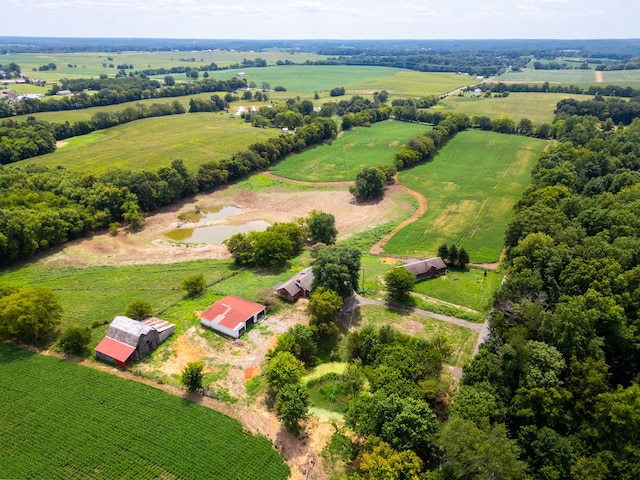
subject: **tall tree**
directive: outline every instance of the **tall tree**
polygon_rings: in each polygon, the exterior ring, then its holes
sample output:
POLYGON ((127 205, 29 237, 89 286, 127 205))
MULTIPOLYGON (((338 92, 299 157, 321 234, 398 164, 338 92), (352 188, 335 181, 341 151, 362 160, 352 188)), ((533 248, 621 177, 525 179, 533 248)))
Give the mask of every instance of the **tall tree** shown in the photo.
POLYGON ((188 362, 183 369, 181 376, 181 380, 182 384, 186 387, 188 392, 192 393, 203 389, 203 376, 204 362, 188 362))
POLYGON ((306 220, 311 242, 321 242, 329 245, 335 243, 338 231, 335 226, 335 219, 334 215, 316 210, 312 210, 306 220))
POLYGON ((409 295, 415 284, 415 275, 404 268, 393 268, 385 274, 384 279, 388 294, 389 300, 398 301, 403 301, 410 297, 409 295))
POLYGON ((0 298, 0 339, 7 340, 15 340, 28 343, 40 340, 54 330, 60 322, 62 315, 62 307, 57 297, 51 290, 43 289, 26 288, 0 298))
POLYGON ((342 298, 334 291, 322 286, 320 286, 313 291, 309 300, 308 309, 311 316, 311 325, 315 327, 321 335, 331 335, 338 332, 338 315, 342 307, 342 298))
POLYGON ((295 435, 299 434, 301 429, 300 422, 309 418, 309 394, 306 388, 302 385, 298 383, 283 386, 276 395, 275 409, 277 417, 283 424, 287 430, 295 435))

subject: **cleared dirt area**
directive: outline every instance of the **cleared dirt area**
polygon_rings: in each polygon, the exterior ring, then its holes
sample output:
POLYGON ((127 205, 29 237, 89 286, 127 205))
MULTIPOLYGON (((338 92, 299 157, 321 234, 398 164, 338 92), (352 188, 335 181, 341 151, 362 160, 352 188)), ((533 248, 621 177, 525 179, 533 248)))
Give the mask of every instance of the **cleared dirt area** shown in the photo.
POLYGON ((388 187, 381 201, 358 204, 349 192, 347 185, 337 185, 333 190, 301 191, 280 191, 259 192, 222 189, 207 195, 199 195, 188 201, 168 207, 146 218, 143 231, 132 233, 123 227, 115 237, 107 233, 97 234, 92 237, 68 243, 62 250, 48 257, 50 261, 69 266, 117 265, 151 263, 161 264, 208 258, 228 258, 226 246, 217 244, 183 244, 170 241, 164 234, 176 228, 192 228, 196 225, 178 220, 180 213, 194 212, 196 204, 206 207, 235 206, 242 212, 212 222, 196 224, 200 227, 214 225, 237 225, 256 220, 263 220, 270 223, 293 221, 298 218, 307 216, 312 209, 320 210, 335 216, 339 239, 345 238, 378 225, 409 216, 414 211, 408 202, 400 200, 398 195, 406 192, 400 184, 388 187))
POLYGON ((596 70, 595 73, 595 79, 597 83, 603 83, 604 81, 604 76, 603 71, 596 70))

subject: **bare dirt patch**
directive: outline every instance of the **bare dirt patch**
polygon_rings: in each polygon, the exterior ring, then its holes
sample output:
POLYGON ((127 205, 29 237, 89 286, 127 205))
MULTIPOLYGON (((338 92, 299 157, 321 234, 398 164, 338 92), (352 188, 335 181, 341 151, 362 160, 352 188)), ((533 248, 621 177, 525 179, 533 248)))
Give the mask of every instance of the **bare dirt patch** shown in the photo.
POLYGON ((184 244, 172 242, 163 235, 174 228, 191 228, 196 225, 178 220, 180 213, 194 212, 196 203, 205 207, 224 206, 234 206, 241 209, 240 213, 207 223, 202 223, 197 226, 224 225, 235 225, 262 219, 270 223, 291 221, 308 215, 311 210, 317 209, 335 215, 340 240, 383 223, 406 216, 406 212, 399 208, 393 197, 404 191, 400 185, 389 186, 383 200, 374 203, 358 204, 348 190, 348 185, 337 183, 334 190, 314 190, 298 192, 285 191, 254 192, 225 189, 206 195, 199 195, 188 201, 165 208, 146 218, 143 231, 132 233, 123 226, 115 237, 106 232, 68 243, 58 252, 48 256, 47 261, 69 266, 119 265, 152 263, 163 264, 199 259, 229 258, 226 246, 217 244, 184 244))
POLYGON ((56 144, 56 148, 61 148, 69 144, 65 141, 57 141, 56 144))
POLYGON ((598 83, 603 83, 604 81, 604 75, 603 71, 596 70, 595 73, 595 81, 598 83))

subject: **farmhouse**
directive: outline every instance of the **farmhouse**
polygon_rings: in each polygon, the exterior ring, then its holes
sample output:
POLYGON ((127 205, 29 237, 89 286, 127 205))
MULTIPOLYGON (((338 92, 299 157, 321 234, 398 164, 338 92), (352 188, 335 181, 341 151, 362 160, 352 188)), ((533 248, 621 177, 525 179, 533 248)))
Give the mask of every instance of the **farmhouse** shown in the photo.
POLYGON ((311 289, 314 277, 311 266, 298 273, 286 282, 277 283, 274 288, 280 296, 289 301, 295 301, 300 298, 305 297, 310 297, 311 289))
POLYGON ((249 326, 261 320, 264 316, 266 312, 266 306, 232 295, 230 295, 219 300, 212 305, 204 312, 200 313, 201 324, 219 332, 234 338, 237 338, 244 333, 249 326))
POLYGON ((416 280, 420 280, 429 278, 433 278, 444 275, 447 267, 444 261, 439 257, 433 257, 425 260, 411 259, 405 260, 405 265, 399 267, 407 270, 416 276, 416 280))
POLYGON ((123 316, 116 316, 110 324, 107 334, 95 349, 97 359, 124 367, 128 361, 137 359, 155 349, 165 339, 173 333, 174 325, 168 322, 153 317, 142 322, 123 316), (153 326, 158 325, 158 330, 153 326))

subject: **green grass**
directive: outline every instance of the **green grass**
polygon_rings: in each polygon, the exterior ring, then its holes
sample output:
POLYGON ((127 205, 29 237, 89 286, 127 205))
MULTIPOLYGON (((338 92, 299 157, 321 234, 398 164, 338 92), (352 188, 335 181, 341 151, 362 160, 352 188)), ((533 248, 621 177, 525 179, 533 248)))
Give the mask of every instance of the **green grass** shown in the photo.
POLYGON ((60 165, 70 170, 98 173, 115 168, 155 171, 160 167, 169 165, 175 159, 182 159, 187 167, 195 169, 202 163, 224 159, 252 144, 280 134, 279 129, 257 129, 241 120, 227 118, 223 113, 196 113, 145 119, 82 136, 69 139, 67 145, 50 154, 37 157, 20 163, 37 163, 52 167, 60 165))
POLYGON ((541 83, 548 82, 551 84, 571 84, 583 86, 588 86, 592 84, 596 84, 595 70, 537 70, 530 68, 524 71, 514 72, 507 72, 493 79, 492 81, 510 83, 541 83))
POLYGON ((392 165, 394 154, 402 148, 408 140, 425 133, 429 127, 415 124, 392 121, 378 122, 370 127, 357 127, 334 140, 330 145, 324 144, 296 155, 288 157, 270 168, 273 173, 286 178, 305 181, 354 181, 357 173, 365 167, 374 167, 381 164, 392 165))
POLYGON ((483 323, 485 320, 485 315, 465 310, 435 301, 428 301, 414 294, 411 299, 411 303, 418 309, 459 319, 474 323, 483 323))
POLYGON ((522 119, 529 119, 535 123, 552 123, 556 106, 559 101, 566 98, 574 98, 580 101, 592 99, 592 96, 548 93, 510 93, 508 97, 501 97, 495 96, 490 98, 480 97, 475 97, 471 94, 466 94, 462 96, 453 95, 445 98, 430 110, 438 110, 453 111, 471 116, 486 116, 493 119, 504 117, 510 118, 517 123, 522 119))
POLYGON ((286 479, 291 471, 268 439, 245 432, 239 422, 212 410, 145 385, 54 358, 16 349, 0 344, 0 438, 0 478, 63 478, 67 479, 118 478, 152 479, 159 478, 226 479, 237 478, 286 479), (251 453, 239 461, 239 450, 251 453))
POLYGON ((493 293, 499 286, 502 278, 502 274, 490 271, 486 271, 486 277, 483 270, 471 268, 464 271, 448 269, 446 276, 417 282, 414 287, 414 291, 430 297, 454 304, 473 309, 479 312, 488 312, 493 293))
POLYGON ((213 283, 233 273, 237 269, 230 261, 210 260, 202 260, 173 264, 150 264, 118 267, 108 266, 83 268, 61 267, 51 263, 39 262, 20 268, 6 269, 0 272, 0 284, 16 287, 35 287, 52 289, 58 296, 63 307, 62 328, 73 325, 90 327, 94 322, 102 324, 92 330, 91 348, 97 345, 106 332, 108 325, 114 316, 123 314, 127 305, 134 300, 142 299, 151 303, 154 313, 160 313, 163 318, 176 324, 176 333, 180 333, 184 327, 198 322, 194 312, 198 308, 206 307, 218 298, 212 293, 193 299, 182 300, 185 294, 180 288, 180 284, 185 278, 194 274, 204 274, 207 283, 213 283))
POLYGON ((497 261, 503 246, 505 229, 512 215, 512 207, 520 197, 530 178, 530 170, 547 142, 526 137, 471 130, 459 133, 441 149, 432 161, 399 173, 399 178, 408 187, 421 193, 427 198, 428 211, 421 219, 407 226, 393 236, 384 248, 386 253, 417 256, 434 256, 441 244, 455 244, 466 249, 473 263, 493 262, 497 261))
POLYGON ((420 315, 383 307, 373 306, 362 306, 359 310, 359 318, 354 318, 353 325, 359 327, 367 325, 378 327, 385 325, 389 325, 402 332, 422 338, 431 339, 439 335, 443 336, 450 342, 453 352, 447 363, 462 367, 464 363, 472 358, 478 334, 472 330, 456 325, 443 322, 420 315))

